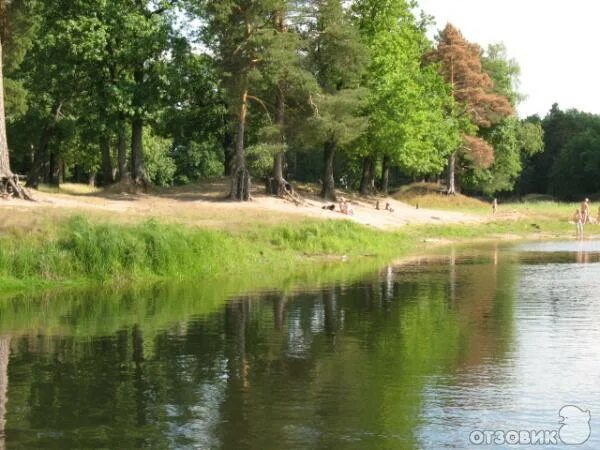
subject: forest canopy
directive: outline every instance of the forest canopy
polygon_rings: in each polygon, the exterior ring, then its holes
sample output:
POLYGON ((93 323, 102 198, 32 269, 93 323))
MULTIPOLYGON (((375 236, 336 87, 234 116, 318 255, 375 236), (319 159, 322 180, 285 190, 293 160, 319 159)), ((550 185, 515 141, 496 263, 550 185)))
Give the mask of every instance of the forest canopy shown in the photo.
POLYGON ((423 179, 444 182, 449 193, 459 191, 486 196, 540 193, 569 198, 600 190, 595 177, 586 175, 600 164, 600 117, 576 111, 562 111, 555 104, 545 118, 519 119, 515 110, 526 93, 518 92, 520 68, 501 43, 482 48, 451 24, 446 24, 432 41, 427 33, 436 26, 413 0, 224 0, 217 2, 202 0, 0 0, 0 29, 3 90, 0 133, 1 179, 10 179, 13 173, 25 175, 29 187, 73 181, 108 186, 117 182, 139 186, 185 184, 216 176, 231 176, 231 199, 248 200, 252 183, 264 185, 272 195, 282 195, 297 181, 317 183, 324 198, 335 199, 337 186, 365 193, 385 193, 406 182, 423 179))

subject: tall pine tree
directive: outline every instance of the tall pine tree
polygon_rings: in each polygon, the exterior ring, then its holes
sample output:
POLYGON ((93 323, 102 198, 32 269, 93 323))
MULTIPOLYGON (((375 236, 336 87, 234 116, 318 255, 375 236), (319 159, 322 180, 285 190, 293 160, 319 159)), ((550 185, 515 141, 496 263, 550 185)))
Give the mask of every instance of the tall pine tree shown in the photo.
POLYGON ((465 39, 460 31, 449 23, 437 36, 437 48, 428 54, 427 59, 432 62, 438 63, 440 71, 449 85, 457 107, 451 114, 463 119, 463 144, 449 156, 448 167, 448 193, 453 195, 456 191, 456 169, 457 157, 461 157, 467 163, 482 167, 488 167, 494 162, 494 151, 492 146, 484 140, 476 136, 477 127, 487 128, 513 113, 513 107, 505 96, 497 93, 492 79, 483 69, 481 59, 481 48, 476 44, 470 43, 465 39))
POLYGON ((339 149, 352 143, 365 131, 367 123, 363 113, 368 92, 361 84, 368 62, 367 48, 362 44, 357 27, 352 23, 349 14, 345 11, 341 0, 316 0, 314 13, 316 18, 312 31, 311 56, 312 69, 321 88, 321 93, 313 100, 313 116, 310 121, 310 128, 316 139, 315 142, 323 147, 323 168, 321 197, 336 200, 334 169, 334 161, 336 153, 339 149))

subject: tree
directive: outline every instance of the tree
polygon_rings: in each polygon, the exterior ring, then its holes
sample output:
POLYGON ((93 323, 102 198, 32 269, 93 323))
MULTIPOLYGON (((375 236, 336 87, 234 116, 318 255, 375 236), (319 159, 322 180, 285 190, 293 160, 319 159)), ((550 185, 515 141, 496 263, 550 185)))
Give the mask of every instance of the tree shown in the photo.
POLYGON ((364 158, 361 192, 365 194, 374 189, 375 161, 378 156, 383 155, 383 173, 382 188, 387 194, 390 164, 394 164, 410 175, 421 175, 436 174, 442 171, 449 149, 459 145, 459 135, 454 123, 446 118, 446 110, 450 108, 453 100, 443 79, 432 66, 423 66, 422 59, 425 52, 429 50, 431 45, 425 34, 425 23, 417 21, 412 11, 413 4, 405 0, 357 0, 353 9, 363 40, 369 49, 371 58, 366 83, 370 90, 368 110, 369 127, 361 145, 364 158))
POLYGON ((222 175, 228 163, 227 157, 230 151, 230 133, 227 112, 227 107, 214 62, 209 56, 202 54, 194 54, 188 42, 180 41, 173 49, 173 62, 168 66, 169 91, 169 105, 161 112, 159 131, 161 135, 171 136, 173 140, 172 156, 177 168, 174 181, 178 184, 194 182, 206 177, 213 177, 222 175))
POLYGON ((15 176, 11 170, 8 144, 6 128, 6 118, 4 96, 3 56, 3 43, 7 38, 9 29, 9 7, 14 6, 7 0, 0 0, 0 194, 5 195, 9 193, 15 194, 21 198, 32 199, 29 195, 19 184, 18 177, 15 176))
POLYGON ((293 138, 294 116, 301 115, 310 97, 319 90, 315 79, 306 66, 305 50, 307 43, 302 33, 302 24, 296 21, 297 16, 301 17, 306 9, 304 5, 288 0, 280 0, 274 4, 275 8, 273 15, 273 32, 265 41, 264 67, 262 71, 265 83, 263 95, 267 102, 273 104, 273 113, 274 121, 270 121, 263 134, 273 156, 272 172, 269 178, 269 189, 272 194, 280 196, 287 192, 290 185, 285 178, 284 169, 286 154, 290 146, 290 142, 293 138))
MULTIPOLYGON (((480 192, 490 196, 501 191, 507 192, 513 190, 516 182, 522 171, 524 160, 539 151, 543 147, 541 126, 528 121, 521 121, 514 117, 507 117, 487 128, 481 128, 478 135, 493 147, 494 162, 488 168, 477 163, 467 169, 463 177, 465 187, 473 191, 480 192)), ((494 92, 507 98, 514 108, 524 97, 518 92, 520 68, 517 62, 507 57, 505 47, 501 44, 494 44, 489 46, 482 58, 482 66, 494 83, 494 92)))
POLYGON ((462 119, 463 127, 463 145, 449 156, 448 167, 448 193, 453 195, 456 191, 455 177, 457 156, 465 156, 467 161, 489 163, 493 162, 493 148, 475 135, 477 128, 487 128, 513 113, 513 107, 505 96, 494 92, 495 87, 494 82, 482 66, 481 57, 481 50, 478 45, 468 42, 454 26, 448 24, 437 36, 437 48, 428 54, 427 60, 439 64, 440 72, 449 84, 457 107, 451 114, 462 119), (490 154, 484 156, 481 152, 490 154))
POLYGON ((251 182, 246 162, 246 141, 247 123, 249 116, 249 102, 254 101, 263 109, 265 104, 253 93, 262 76, 261 69, 264 62, 264 43, 272 37, 273 27, 272 13, 277 10, 277 2, 273 0, 226 0, 218 2, 191 1, 192 9, 207 23, 202 32, 204 44, 212 50, 221 73, 226 99, 231 115, 236 121, 235 151, 232 163, 233 167, 232 173, 230 199, 242 201, 249 201, 251 182))
POLYGON ((316 18, 311 31, 311 45, 310 54, 312 70, 321 88, 321 93, 312 100, 313 115, 308 122, 308 127, 311 131, 314 142, 323 146, 323 170, 321 196, 328 199, 335 200, 334 158, 337 150, 354 142, 365 131, 367 123, 363 113, 368 91, 360 85, 368 62, 367 50, 361 42, 358 30, 351 21, 340 0, 322 0, 316 2, 314 13, 316 18))

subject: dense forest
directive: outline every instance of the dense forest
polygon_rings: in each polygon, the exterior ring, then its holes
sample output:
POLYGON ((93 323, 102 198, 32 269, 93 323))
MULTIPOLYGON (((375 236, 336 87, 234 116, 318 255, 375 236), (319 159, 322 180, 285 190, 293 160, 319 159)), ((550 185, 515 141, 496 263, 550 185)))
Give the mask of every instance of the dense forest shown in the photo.
POLYGON ((385 193, 402 183, 424 179, 443 183, 448 193, 459 191, 486 196, 537 193, 569 198, 600 191, 600 182, 592 173, 600 164, 600 117, 575 111, 562 111, 555 104, 546 117, 517 118, 516 109, 523 96, 518 90, 519 67, 500 43, 483 49, 448 23, 431 42, 427 32, 436 25, 414 2, 405 0, 239 0, 0 0, 0 52, 4 97, 0 96, 0 176, 3 190, 13 189, 14 174, 25 175, 27 187, 74 181, 107 186, 117 182, 141 186, 184 184, 216 176, 231 176, 231 199, 248 200, 251 183, 265 185, 272 195, 281 195, 299 181, 319 183, 322 197, 335 199, 335 187, 385 193))

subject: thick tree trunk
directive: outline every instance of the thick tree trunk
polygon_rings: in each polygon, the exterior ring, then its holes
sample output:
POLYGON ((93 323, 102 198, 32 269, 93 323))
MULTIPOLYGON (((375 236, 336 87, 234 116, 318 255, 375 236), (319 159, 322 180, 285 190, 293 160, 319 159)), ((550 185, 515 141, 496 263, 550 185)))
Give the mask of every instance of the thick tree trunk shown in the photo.
POLYGON ((284 170, 284 160, 285 156, 283 152, 278 152, 274 157, 272 182, 270 183, 270 187, 269 194, 281 197, 288 189, 288 183, 285 179, 283 174, 284 170))
POLYGON ((100 138, 100 142, 102 161, 102 180, 103 186, 108 186, 114 182, 113 173, 113 168, 110 145, 111 141, 109 132, 105 132, 105 134, 100 138))
POLYGON ((389 177, 390 167, 391 161, 389 155, 384 155, 382 165, 382 170, 381 187, 383 195, 388 195, 389 191, 389 177))
POLYGON ((455 195, 456 193, 455 173, 456 159, 456 151, 449 156, 448 161, 448 168, 447 191, 447 195, 455 195))
POLYGON ((334 161, 336 146, 335 142, 329 141, 324 144, 324 167, 321 197, 329 200, 336 201, 335 183, 334 176, 334 161))
POLYGON ((145 189, 149 186, 149 181, 146 173, 144 157, 143 140, 143 128, 144 126, 143 119, 138 116, 133 118, 132 123, 131 162, 131 177, 134 184, 139 185, 145 189))
POLYGON ((363 159, 363 168, 360 187, 360 194, 365 195, 371 194, 375 192, 375 157, 368 157, 363 159))
POLYGON ((250 198, 250 188, 251 184, 250 175, 246 166, 244 141, 245 139, 245 128, 246 124, 248 92, 246 88, 243 88, 240 99, 238 123, 238 128, 236 146, 236 152, 234 162, 234 170, 232 174, 230 199, 240 201, 248 201, 250 198))
POLYGON ((8 370, 10 351, 10 337, 2 336, 0 339, 0 450, 6 449, 5 442, 6 409, 8 386, 8 370))
POLYGON ((118 139, 117 149, 118 169, 118 177, 119 181, 126 181, 130 179, 129 173, 127 170, 127 145, 126 130, 125 119, 122 115, 119 120, 118 139))
POLYGON ((0 196, 5 197, 11 195, 16 195, 20 198, 25 199, 32 199, 28 192, 23 189, 19 183, 18 178, 11 172, 8 145, 6 130, 6 122, 4 100, 3 69, 3 63, 2 42, 0 37, 0 196))

